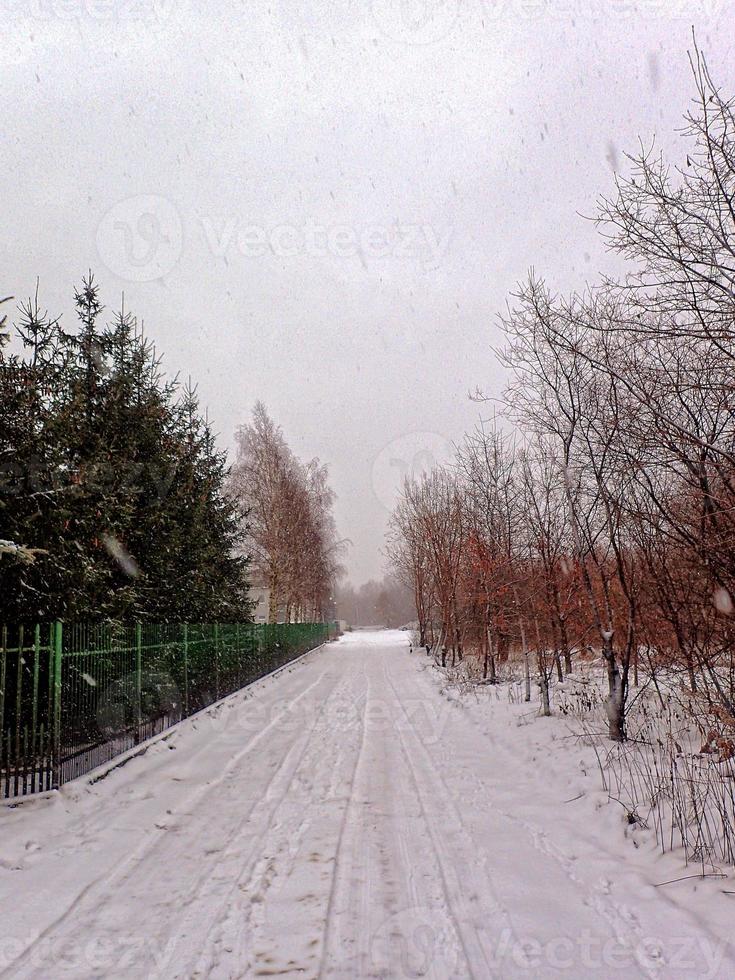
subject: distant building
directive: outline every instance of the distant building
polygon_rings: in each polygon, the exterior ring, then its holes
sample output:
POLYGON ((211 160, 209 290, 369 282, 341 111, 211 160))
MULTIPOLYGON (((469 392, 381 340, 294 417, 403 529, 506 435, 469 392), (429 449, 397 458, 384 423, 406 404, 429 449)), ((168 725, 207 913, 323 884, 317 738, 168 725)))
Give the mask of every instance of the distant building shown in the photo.
POLYGON ((268 619, 268 614, 270 591, 267 587, 250 585, 250 595, 253 605, 253 619, 255 623, 267 623, 268 619))
MULTIPOLYGON (((256 624, 261 624, 268 623, 270 598, 270 589, 266 586, 257 585, 251 584, 249 592, 251 600, 253 604, 253 619, 256 624)), ((284 603, 278 605, 276 619, 277 624, 286 622, 286 608, 284 603)))

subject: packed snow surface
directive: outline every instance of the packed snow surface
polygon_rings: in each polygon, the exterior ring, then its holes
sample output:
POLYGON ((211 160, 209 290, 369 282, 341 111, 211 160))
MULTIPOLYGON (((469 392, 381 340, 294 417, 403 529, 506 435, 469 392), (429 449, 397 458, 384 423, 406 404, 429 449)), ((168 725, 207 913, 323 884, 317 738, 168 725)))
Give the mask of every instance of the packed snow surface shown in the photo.
POLYGON ((348 634, 178 727, 102 779, 77 781, 60 792, 0 810, 0 976, 18 978, 185 978, 288 977, 381 978, 600 977, 733 977, 735 961, 729 938, 735 901, 723 880, 690 878, 677 855, 659 856, 645 830, 627 825, 623 810, 600 792, 594 752, 574 739, 565 720, 537 718, 489 687, 461 697, 443 689, 442 677, 422 652, 409 652, 407 633, 382 631, 348 634))

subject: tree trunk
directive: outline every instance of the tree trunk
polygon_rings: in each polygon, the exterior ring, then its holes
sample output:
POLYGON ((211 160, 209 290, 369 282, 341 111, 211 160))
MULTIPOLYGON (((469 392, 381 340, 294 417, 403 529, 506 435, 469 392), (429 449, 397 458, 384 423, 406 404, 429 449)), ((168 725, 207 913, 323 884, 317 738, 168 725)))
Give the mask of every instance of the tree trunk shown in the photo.
POLYGON ((268 623, 271 624, 276 623, 277 619, 277 599, 278 577, 275 571, 271 572, 269 586, 269 598, 268 623))
POLYGON ((541 691, 542 705, 542 714, 547 717, 551 715, 548 677, 543 656, 540 650, 538 653, 539 667, 539 678, 541 691))
POLYGON ((452 611, 454 622, 455 645, 456 647, 458 659, 461 663, 463 659, 463 653, 457 605, 456 595, 452 595, 452 611))
POLYGON ((543 715, 549 717, 551 714, 549 688, 549 674, 547 670, 545 651, 542 644, 538 620, 534 618, 536 636, 537 638, 537 663, 541 693, 543 715))
POLYGON ((530 660, 523 617, 519 617, 519 622, 524 660, 525 668, 525 702, 531 702, 530 660))
POLYGON ((691 693, 697 693, 698 690, 697 686, 697 682, 693 659, 691 653, 687 647, 685 655, 691 693))
POLYGON ((625 741, 625 702, 623 682, 616 661, 612 641, 613 635, 611 631, 604 631, 602 635, 603 645, 602 653, 607 665, 608 685, 608 697, 606 707, 608 719, 609 737, 615 741, 625 741))

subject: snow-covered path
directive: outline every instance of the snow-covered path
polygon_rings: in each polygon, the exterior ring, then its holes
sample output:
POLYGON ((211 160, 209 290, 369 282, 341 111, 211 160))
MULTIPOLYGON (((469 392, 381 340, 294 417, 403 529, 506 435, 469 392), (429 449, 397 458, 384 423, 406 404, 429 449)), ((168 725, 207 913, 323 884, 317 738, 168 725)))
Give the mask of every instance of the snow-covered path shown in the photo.
POLYGON ((99 783, 74 783, 51 798, 0 811, 0 977, 222 978, 276 976, 353 978, 626 977, 723 977, 735 975, 735 961, 726 940, 729 905, 720 917, 711 910, 729 899, 704 886, 671 894, 653 886, 679 867, 624 838, 619 812, 598 805, 571 749, 546 755, 544 721, 519 730, 501 702, 468 708, 443 696, 421 653, 409 654, 403 632, 357 633, 344 637, 184 725, 99 783))

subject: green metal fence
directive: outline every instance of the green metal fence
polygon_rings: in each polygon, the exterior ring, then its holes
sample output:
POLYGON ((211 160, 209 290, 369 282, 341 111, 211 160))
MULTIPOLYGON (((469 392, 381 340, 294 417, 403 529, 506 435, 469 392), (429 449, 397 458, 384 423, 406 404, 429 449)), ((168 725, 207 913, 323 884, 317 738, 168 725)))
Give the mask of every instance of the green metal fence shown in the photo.
POLYGON ((103 625, 57 624, 5 626, 0 635, 0 799, 52 789, 93 769, 201 709, 287 663, 336 634, 336 624, 312 623, 260 625, 250 624, 103 625))

